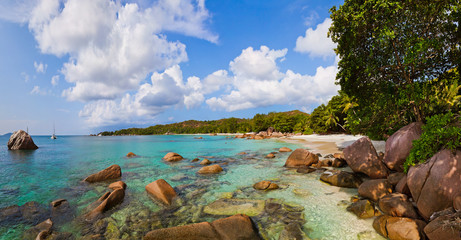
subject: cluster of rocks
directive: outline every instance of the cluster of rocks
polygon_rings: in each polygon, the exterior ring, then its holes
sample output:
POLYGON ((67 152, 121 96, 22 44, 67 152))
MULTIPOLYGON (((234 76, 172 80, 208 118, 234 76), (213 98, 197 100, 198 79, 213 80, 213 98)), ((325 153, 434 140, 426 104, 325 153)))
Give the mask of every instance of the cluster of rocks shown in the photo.
MULTIPOLYGON (((343 150, 344 158, 337 158, 346 163, 353 172, 349 172, 332 169, 327 169, 320 175, 320 180, 339 187, 358 188, 359 198, 354 198, 351 205, 347 209, 355 214, 360 218, 375 218, 373 225, 376 231, 386 238, 393 239, 461 239, 461 223, 459 219, 461 207, 461 151, 442 150, 436 154, 425 163, 410 167, 407 174, 403 172, 403 164, 411 151, 412 141, 418 139, 422 133, 421 123, 412 123, 393 134, 386 142, 386 153, 378 155, 371 141, 368 137, 361 138, 343 150)), ((285 166, 301 169, 311 169, 318 170, 319 166, 334 166, 333 162, 324 165, 323 160, 319 160, 315 154, 303 149, 296 149, 288 159, 285 166)))
POLYGON ((273 138, 290 137, 297 135, 293 133, 283 133, 275 131, 274 128, 270 127, 265 131, 262 131, 258 133, 248 133, 237 135, 236 134, 235 138, 243 138, 257 140, 261 140, 269 138, 273 138))

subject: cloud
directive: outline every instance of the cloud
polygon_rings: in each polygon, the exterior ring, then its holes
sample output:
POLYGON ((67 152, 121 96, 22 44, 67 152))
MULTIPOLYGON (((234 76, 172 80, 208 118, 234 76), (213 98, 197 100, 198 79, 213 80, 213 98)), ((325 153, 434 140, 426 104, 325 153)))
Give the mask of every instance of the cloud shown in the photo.
POLYGON ((32 11, 33 10, 35 5, 37 4, 38 0, 2 0, 2 2, 0 5, 0 19, 18 23, 25 23, 28 21, 32 11))
POLYGON ((47 64, 44 64, 40 62, 41 63, 38 63, 34 61, 34 67, 37 73, 45 73, 47 68, 47 64))
POLYGON ((45 95, 48 93, 44 90, 43 90, 38 86, 34 86, 30 93, 31 94, 41 95, 45 95))
POLYGON ((53 86, 57 86, 60 79, 60 76, 58 75, 54 75, 51 80, 52 87, 53 86))
POLYGON ((169 41, 164 33, 169 32, 175 32, 185 35, 200 38, 212 42, 218 42, 218 36, 210 32, 206 26, 210 17, 203 0, 179 0, 173 1, 163 0, 155 1, 148 6, 143 5, 142 9, 137 3, 123 3, 111 0, 69 0, 65 1, 53 0, 43 0, 38 3, 32 11, 29 21, 29 28, 38 42, 38 46, 42 53, 52 54, 60 57, 69 56, 68 60, 63 66, 61 70, 66 81, 74 85, 63 91, 63 95, 69 100, 86 102, 104 99, 108 100, 117 99, 128 91, 137 89, 139 85, 150 73, 163 70, 187 60, 186 46, 178 41, 169 41))
POLYGON ((306 53, 310 55, 308 56, 315 57, 323 57, 323 58, 331 56, 335 56, 334 48, 337 46, 333 43, 331 39, 327 37, 328 30, 332 23, 332 21, 330 18, 326 18, 323 23, 318 24, 315 30, 312 28, 308 28, 306 31, 305 36, 299 36, 296 42, 296 46, 294 50, 301 53, 306 53))
POLYGON ((90 126, 106 126, 121 123, 145 123, 152 120, 155 116, 169 108, 174 107, 180 107, 185 106, 189 108, 201 104, 203 100, 197 99, 196 94, 202 94, 198 92, 201 88, 200 86, 194 90, 193 82, 198 78, 194 77, 190 77, 186 84, 183 80, 182 72, 179 66, 175 65, 167 69, 162 73, 156 72, 152 74, 150 83, 141 84, 134 95, 126 94, 123 98, 116 100, 100 100, 92 102, 84 106, 84 110, 80 111, 79 116, 84 118, 90 126))
POLYGON ((262 46, 258 51, 250 47, 242 51, 241 55, 234 59, 230 64, 230 68, 233 75, 233 80, 230 93, 207 99, 206 102, 212 110, 219 110, 232 111, 274 105, 295 105, 302 108, 312 104, 325 103, 338 92, 339 86, 335 85, 335 78, 337 71, 336 63, 332 66, 317 68, 314 76, 304 75, 288 70, 284 73, 280 72, 277 65, 277 61, 284 58, 286 54, 286 50, 270 50, 267 46, 262 46))

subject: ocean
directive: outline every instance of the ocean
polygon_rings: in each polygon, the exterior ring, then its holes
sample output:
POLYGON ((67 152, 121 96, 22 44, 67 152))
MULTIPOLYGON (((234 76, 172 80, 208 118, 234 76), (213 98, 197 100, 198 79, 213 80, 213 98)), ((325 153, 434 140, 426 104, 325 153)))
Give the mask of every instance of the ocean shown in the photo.
MULTIPOLYGON (((93 234, 98 231, 108 239, 141 239, 146 231, 162 227, 168 227, 204 221, 211 221, 225 216, 206 213, 203 209, 208 205, 220 199, 247 199, 251 200, 276 201, 289 205, 301 207, 301 215, 294 220, 302 223, 304 233, 313 239, 383 239, 372 229, 372 220, 362 220, 345 210, 352 196, 357 195, 357 190, 334 187, 319 181, 320 173, 301 174, 292 169, 282 167, 290 153, 277 153, 275 158, 270 159, 264 158, 269 152, 276 152, 281 147, 288 147, 292 149, 307 147, 301 143, 280 141, 276 139, 257 140, 237 139, 226 136, 216 136, 202 135, 203 139, 197 139, 198 135, 159 135, 155 136, 119 136, 103 137, 81 136, 60 136, 54 141, 48 136, 32 136, 39 149, 32 151, 8 151, 6 144, 9 137, 0 137, 0 208, 15 205, 22 205, 30 201, 35 201, 48 208, 51 201, 62 198, 67 199, 74 212, 76 219, 55 226, 55 231, 72 233, 78 240, 87 234, 93 234), (95 230, 95 226, 86 227, 80 217, 88 211, 88 206, 109 190, 108 183, 89 184, 81 181, 86 177, 108 167, 113 164, 119 164, 122 170, 122 180, 128 185, 123 203, 105 214, 104 227, 95 230), (151 199, 145 190, 145 186, 158 179, 164 179, 178 192, 179 198, 174 207, 166 209, 151 199), (207 159, 221 165, 225 171, 218 174, 204 176, 196 173, 202 166, 197 162, 192 162, 194 158, 207 159), (253 184, 263 180, 269 180, 279 184, 280 189, 269 191, 259 191, 252 188, 253 184), (177 152, 186 159, 176 163, 167 163, 161 159, 167 152, 177 152), (130 158, 126 157, 127 152, 134 152, 138 157, 130 158)), ((252 218, 263 235, 269 239, 278 239, 280 233, 286 223, 264 213, 252 218)), ((23 239, 23 233, 33 226, 26 223, 7 222, 0 225, 0 239, 23 239)))

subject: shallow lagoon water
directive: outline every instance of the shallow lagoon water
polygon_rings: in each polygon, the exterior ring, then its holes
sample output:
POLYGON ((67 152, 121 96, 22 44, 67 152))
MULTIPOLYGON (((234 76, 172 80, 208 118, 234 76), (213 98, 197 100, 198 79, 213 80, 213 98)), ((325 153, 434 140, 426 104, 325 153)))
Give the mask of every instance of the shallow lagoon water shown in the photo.
MULTIPOLYGON (((15 204, 20 205, 30 201, 36 201, 45 205, 59 198, 66 198, 71 205, 77 209, 77 215, 84 213, 86 207, 107 191, 107 183, 89 184, 81 182, 85 177, 116 163, 122 167, 122 179, 128 186, 124 201, 121 205, 107 214, 112 224, 123 231, 127 223, 133 223, 131 228, 136 228, 137 224, 132 218, 143 218, 146 213, 155 213, 163 210, 145 193, 145 186, 152 181, 162 178, 176 188, 185 206, 205 206, 222 197, 232 195, 239 198, 264 199, 275 198, 304 206, 304 230, 311 239, 381 239, 372 228, 372 220, 360 220, 354 215, 345 210, 347 201, 358 192, 354 189, 348 189, 333 187, 319 181, 319 173, 301 174, 289 169, 284 169, 283 164, 290 153, 278 153, 275 159, 265 159, 265 155, 283 146, 294 148, 305 147, 298 143, 288 143, 272 139, 259 141, 203 135, 203 139, 196 139, 190 135, 171 135, 169 136, 124 136, 110 137, 62 136, 53 141, 47 136, 35 136, 34 140, 40 148, 35 151, 8 151, 5 143, 0 146, 0 208, 15 204), (214 176, 202 176, 195 174, 201 165, 190 161, 197 157, 201 159, 208 158, 222 165, 224 172, 214 176), (268 192, 261 192, 251 189, 252 184, 262 180, 272 180, 280 185, 281 189, 268 192), (177 163, 166 163, 160 159, 169 151, 180 153, 186 159, 177 163), (124 157, 129 152, 135 152, 139 157, 131 158, 124 157), (237 155, 241 152, 248 152, 244 155, 237 155)), ((163 227, 187 224, 198 221, 209 221, 223 216, 200 215, 189 218, 177 216, 181 209, 163 220, 163 227)), ((0 239, 20 239, 23 231, 32 226, 21 224, 0 227, 0 239)), ((58 227, 60 231, 74 232, 78 237, 82 230, 72 222, 58 227)), ((142 237, 138 235, 125 235, 119 234, 129 239, 138 239, 142 237)), ((269 231, 272 239, 278 239, 277 231, 269 231)), ((0 137, 0 142, 7 143, 8 137, 0 137)))

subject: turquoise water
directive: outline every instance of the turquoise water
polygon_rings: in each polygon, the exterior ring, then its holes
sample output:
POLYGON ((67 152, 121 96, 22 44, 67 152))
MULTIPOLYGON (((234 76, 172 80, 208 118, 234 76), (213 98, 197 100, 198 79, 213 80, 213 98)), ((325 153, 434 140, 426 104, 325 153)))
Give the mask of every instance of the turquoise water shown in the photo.
MULTIPOLYGON (((307 175, 299 174, 292 170, 283 169, 283 164, 290 153, 279 153, 275 159, 264 159, 265 154, 276 151, 281 147, 300 148, 300 144, 284 142, 272 139, 260 141, 203 135, 203 139, 195 139, 190 135, 171 135, 169 136, 121 136, 113 137, 61 136, 56 140, 52 140, 47 136, 33 136, 34 140, 40 149, 33 151, 8 151, 6 145, 7 137, 0 138, 0 170, 0 208, 16 204, 21 205, 30 201, 36 201, 48 207, 52 200, 66 198, 79 215, 86 212, 86 207, 99 198, 104 192, 108 191, 107 183, 88 184, 81 182, 84 178, 113 164, 119 164, 122 169, 122 179, 128 186, 124 202, 109 213, 109 221, 119 229, 128 228, 123 236, 121 232, 118 238, 139 239, 143 236, 130 233, 131 229, 142 228, 131 218, 142 218, 144 215, 162 211, 162 207, 153 202, 145 191, 145 186, 162 177, 176 189, 186 210, 198 206, 202 207, 230 193, 239 198, 265 199, 272 198, 282 199, 303 206, 305 219, 304 230, 311 238, 322 239, 357 239, 359 235, 380 239, 372 230, 370 220, 359 220, 353 215, 345 211, 345 206, 341 202, 348 201, 352 195, 356 194, 356 190, 341 189, 319 182, 317 173, 307 175), (201 165, 190 161, 197 157, 201 159, 207 158, 223 166, 224 172, 216 175, 204 176, 196 174, 201 165), (269 192, 259 192, 250 190, 252 185, 260 180, 273 180, 280 185, 282 189, 269 192), (161 160, 167 152, 177 152, 186 159, 176 163, 167 163, 161 160), (133 152, 139 156, 131 159, 124 157, 129 152, 133 152), (246 155, 237 155, 245 151, 246 155)), ((178 216, 179 211, 162 220, 162 227, 181 225, 196 222, 214 220, 212 216, 204 214, 192 217, 186 216, 178 216)), ((20 239, 24 230, 32 226, 22 224, 0 226, 0 239, 20 239)), ((77 238, 82 231, 78 223, 72 222, 58 227, 59 231, 73 232, 77 238)), ((277 239, 276 233, 272 231, 271 239, 277 239)))

